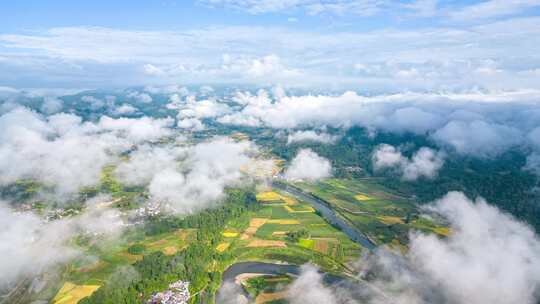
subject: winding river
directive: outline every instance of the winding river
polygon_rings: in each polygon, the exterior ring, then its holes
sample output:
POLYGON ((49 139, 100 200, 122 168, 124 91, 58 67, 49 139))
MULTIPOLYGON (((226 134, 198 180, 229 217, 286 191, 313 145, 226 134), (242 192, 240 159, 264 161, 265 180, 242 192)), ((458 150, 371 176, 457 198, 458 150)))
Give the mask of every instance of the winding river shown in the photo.
MULTIPOLYGON (((310 204, 330 223, 341 230, 352 240, 358 243, 369 250, 372 250, 377 246, 372 242, 361 232, 348 224, 345 220, 338 216, 334 210, 328 206, 328 203, 314 196, 289 185, 279 182, 275 182, 272 186, 300 200, 310 204)), ((258 262, 241 262, 231 265, 223 274, 223 282, 234 282, 239 275, 247 273, 253 273, 271 275, 289 275, 298 276, 301 270, 300 266, 287 264, 278 264, 258 262)), ((353 282, 345 278, 327 273, 323 273, 323 281, 325 284, 338 286, 347 290, 354 295, 360 293, 358 282, 353 282)), ((218 292, 218 299, 223 286, 223 284, 218 292)), ((244 296, 249 297, 244 290, 244 296)))
MULTIPOLYGON (((301 267, 296 265, 286 264, 278 264, 259 262, 241 262, 232 265, 227 269, 225 271, 223 275, 223 282, 229 282, 234 283, 239 275, 251 273, 254 274, 298 276, 301 272, 301 267)), ((355 299, 366 299, 367 291, 376 292, 373 287, 362 281, 353 281, 347 278, 327 273, 321 272, 322 276, 322 280, 324 284, 328 286, 330 285, 345 291, 355 299)), ((250 299, 249 294, 243 289, 241 289, 243 295, 246 299, 250 299)), ((218 299, 223 296, 219 294, 225 291, 222 290, 223 284, 216 295, 218 299)))
POLYGON ((376 246, 373 242, 368 239, 362 232, 351 226, 343 219, 337 215, 335 211, 328 206, 328 203, 323 200, 289 185, 279 182, 274 182, 272 186, 284 192, 285 192, 298 199, 312 205, 327 221, 341 230, 352 240, 358 243, 369 250, 373 250, 376 246))

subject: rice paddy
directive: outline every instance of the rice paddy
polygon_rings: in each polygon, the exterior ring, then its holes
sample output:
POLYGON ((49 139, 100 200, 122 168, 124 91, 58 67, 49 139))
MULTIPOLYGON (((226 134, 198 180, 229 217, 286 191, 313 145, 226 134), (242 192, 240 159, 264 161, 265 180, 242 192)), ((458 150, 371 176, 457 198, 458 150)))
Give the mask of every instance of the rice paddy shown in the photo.
POLYGON ((281 195, 277 193, 272 191, 267 191, 269 192, 263 192, 256 195, 256 199, 261 202, 270 202, 281 201, 281 195))
POLYGON ((358 194, 354 196, 355 199, 359 201, 366 201, 371 199, 370 197, 364 194, 358 194))
POLYGON ((258 240, 253 240, 245 247, 285 247, 287 246, 285 242, 284 241, 268 240, 262 240, 256 239, 258 240))
POLYGON ((447 236, 449 232, 446 227, 434 223, 431 219, 423 218, 413 202, 398 194, 390 191, 375 182, 368 180, 329 179, 318 183, 300 182, 294 184, 299 188, 327 202, 333 209, 350 222, 377 244, 389 244, 396 239, 401 244, 408 244, 408 234, 411 229, 447 236))
POLYGON ((57 294, 52 301, 53 304, 76 304, 82 299, 90 295, 97 290, 101 286, 97 285, 77 285, 70 282, 66 282, 61 288, 57 294))
POLYGON ((230 245, 230 243, 228 242, 223 242, 225 243, 220 243, 216 248, 217 251, 220 252, 220 253, 225 251, 230 245))
POLYGON ((223 232, 222 235, 227 238, 234 238, 238 236, 240 234, 236 232, 223 232))

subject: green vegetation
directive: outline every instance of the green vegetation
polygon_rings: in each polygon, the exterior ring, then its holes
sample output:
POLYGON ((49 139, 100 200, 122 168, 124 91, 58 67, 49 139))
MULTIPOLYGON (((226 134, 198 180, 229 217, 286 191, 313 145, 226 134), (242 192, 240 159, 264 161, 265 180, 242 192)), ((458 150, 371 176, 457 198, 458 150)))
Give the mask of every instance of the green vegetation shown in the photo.
POLYGON ((143 254, 146 248, 143 244, 133 244, 135 245, 131 245, 127 250, 128 253, 134 255, 138 255, 143 254))
POLYGON ((253 277, 248 279, 243 282, 243 286, 246 290, 252 297, 257 299, 256 303, 257 302, 272 303, 278 303, 274 301, 282 301, 282 297, 286 295, 284 292, 288 284, 290 284, 293 280, 290 276, 284 275, 264 275, 253 277))
MULTIPOLYGON (((133 266, 137 274, 128 279, 114 280, 108 277, 102 286, 91 296, 80 302, 84 304, 97 303, 139 303, 155 292, 165 289, 171 282, 182 279, 191 282, 190 289, 194 292, 202 292, 196 298, 214 294, 220 284, 220 275, 214 271, 214 261, 220 261, 221 257, 214 248, 217 243, 223 239, 222 232, 225 227, 226 223, 238 217, 247 211, 257 207, 253 202, 254 196, 248 192, 240 190, 230 190, 226 200, 221 207, 207 210, 196 215, 192 215, 182 218, 171 217, 150 223, 145 231, 147 235, 154 236, 164 233, 174 233, 180 228, 196 229, 195 242, 191 242, 186 248, 171 255, 167 255, 161 251, 155 251, 144 255, 141 259, 137 259, 133 266)), ((132 254, 140 251, 145 247, 139 247, 138 243, 126 248, 127 253, 132 254)), ((115 273, 111 273, 111 277, 115 277, 115 273)))
POLYGON ((302 238, 309 238, 310 234, 308 230, 304 228, 303 229, 292 231, 287 232, 286 237, 287 235, 287 240, 291 242, 297 242, 302 238))
POLYGON ((325 201, 344 218, 364 233, 373 241, 379 244, 387 244, 402 250, 408 243, 408 234, 411 229, 419 230, 428 233, 434 233, 444 236, 449 233, 448 229, 425 218, 421 217, 414 203, 406 198, 383 187, 371 179, 329 179, 316 183, 298 182, 295 186, 325 201))
POLYGON ((274 156, 289 161, 294 157, 299 149, 308 148, 331 161, 335 176, 341 179, 376 178, 379 185, 383 185, 387 190, 391 190, 412 198, 420 204, 428 203, 443 196, 450 191, 462 191, 470 197, 483 197, 490 203, 529 223, 540 232, 540 204, 538 204, 538 193, 533 191, 539 181, 538 177, 532 172, 523 169, 526 164, 526 154, 518 150, 508 151, 494 159, 483 159, 475 157, 469 157, 451 153, 446 157, 444 165, 435 179, 423 179, 419 181, 403 181, 400 175, 392 171, 374 172, 372 165, 372 153, 376 146, 383 143, 403 147, 402 151, 408 158, 421 147, 439 148, 426 136, 408 133, 398 134, 379 132, 374 136, 369 130, 361 127, 354 127, 341 134, 342 130, 327 128, 328 133, 342 135, 341 140, 331 145, 322 145, 318 143, 306 142, 288 144, 286 137, 275 136, 278 131, 261 128, 236 128, 227 131, 232 132, 240 131, 245 133, 259 145, 267 148, 274 156))

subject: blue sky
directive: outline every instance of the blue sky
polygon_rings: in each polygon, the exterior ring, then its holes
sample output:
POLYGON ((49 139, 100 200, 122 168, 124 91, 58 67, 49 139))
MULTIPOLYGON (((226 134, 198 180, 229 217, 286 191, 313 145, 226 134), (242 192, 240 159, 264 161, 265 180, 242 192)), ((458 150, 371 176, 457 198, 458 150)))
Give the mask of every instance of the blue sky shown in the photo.
POLYGON ((312 87, 334 89, 362 89, 367 91, 512 89, 537 88, 540 78, 540 0, 492 0, 470 1, 416 0, 406 1, 384 0, 288 0, 110 1, 35 1, 21 0, 2 3, 0 14, 0 86, 22 88, 36 87, 89 88, 114 87, 154 84, 248 84, 257 86, 280 85, 287 87, 312 87))

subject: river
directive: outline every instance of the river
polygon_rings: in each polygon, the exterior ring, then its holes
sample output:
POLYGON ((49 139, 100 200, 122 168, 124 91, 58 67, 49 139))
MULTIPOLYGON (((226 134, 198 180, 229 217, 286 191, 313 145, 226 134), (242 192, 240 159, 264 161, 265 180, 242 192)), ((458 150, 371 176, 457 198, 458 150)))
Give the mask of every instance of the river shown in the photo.
MULTIPOLYGON (((341 230, 352 240, 358 243, 369 250, 372 250, 377 246, 372 242, 361 232, 348 224, 345 220, 338 216, 334 210, 328 206, 328 203, 316 197, 284 183, 276 182, 272 186, 294 197, 313 206, 327 221, 341 230)), ((223 282, 234 282, 236 277, 244 273, 254 273, 272 275, 282 275, 286 274, 295 276, 299 275, 301 271, 300 266, 287 264, 279 264, 256 262, 241 262, 231 265, 223 274, 223 282)), ((352 294, 356 294, 358 298, 363 297, 361 285, 364 285, 370 289, 372 288, 361 282, 353 282, 348 279, 339 276, 323 273, 323 282, 328 285, 338 286, 346 290, 352 294)), ((223 286, 223 283, 218 292, 218 299, 223 286)), ((248 298, 247 293, 242 289, 246 298, 248 298)))
MULTIPOLYGON (((247 273, 271 275, 281 275, 298 276, 301 272, 301 266, 286 264, 278 264, 259 262, 241 262, 232 265, 223 272, 223 282, 229 282, 234 283, 237 276, 247 273)), ((352 298, 360 300, 367 300, 368 298, 369 292, 378 292, 370 285, 363 281, 358 281, 328 273, 320 272, 322 276, 322 280, 325 285, 340 289, 347 292, 352 298)), ((242 288, 241 291, 244 297, 251 300, 248 293, 242 288)), ((221 297, 223 283, 221 287, 218 291, 217 296, 219 300, 221 297)))
POLYGON ((285 192, 294 197, 300 200, 310 204, 330 223, 340 229, 352 240, 358 243, 369 250, 373 250, 376 246, 373 242, 368 239, 362 232, 348 224, 345 220, 338 216, 334 210, 328 206, 328 203, 323 200, 289 185, 279 182, 273 183, 273 187, 285 192))

